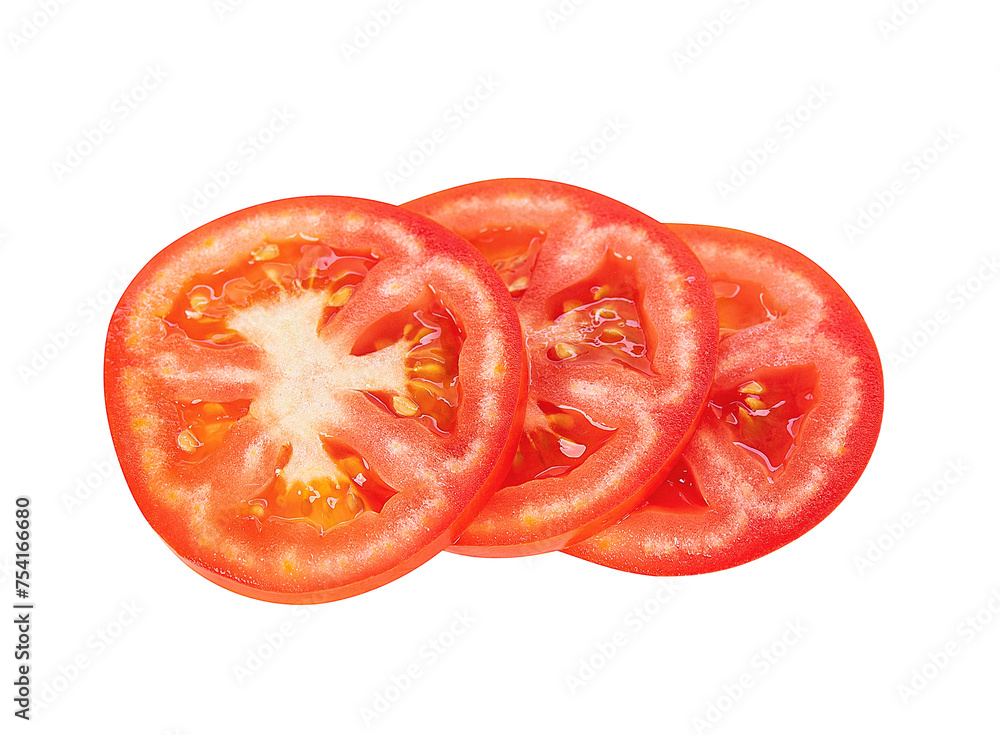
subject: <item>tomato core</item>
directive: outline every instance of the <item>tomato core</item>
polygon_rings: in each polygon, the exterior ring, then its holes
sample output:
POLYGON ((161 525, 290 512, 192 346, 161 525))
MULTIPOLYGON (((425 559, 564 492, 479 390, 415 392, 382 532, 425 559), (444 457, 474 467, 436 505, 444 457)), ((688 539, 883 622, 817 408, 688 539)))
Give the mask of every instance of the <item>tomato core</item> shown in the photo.
POLYGON ((300 236, 280 242, 269 242, 254 250, 249 258, 236 261, 212 273, 196 275, 186 283, 165 320, 171 331, 179 331, 192 340, 212 346, 223 347, 246 343, 243 337, 226 326, 226 320, 232 311, 287 292, 318 289, 330 292, 317 328, 324 326, 343 306, 377 260, 372 254, 339 250, 311 238, 300 236))

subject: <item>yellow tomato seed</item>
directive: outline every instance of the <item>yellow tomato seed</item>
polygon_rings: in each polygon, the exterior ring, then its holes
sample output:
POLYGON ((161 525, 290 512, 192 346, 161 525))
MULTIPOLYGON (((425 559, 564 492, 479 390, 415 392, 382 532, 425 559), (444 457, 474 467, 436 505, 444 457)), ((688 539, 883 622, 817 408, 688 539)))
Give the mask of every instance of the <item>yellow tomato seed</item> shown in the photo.
POLYGON ((349 491, 346 497, 346 503, 349 513, 356 514, 363 509, 363 503, 353 491, 349 491))
POLYGON ((393 399, 393 407, 396 413, 401 416, 411 417, 416 415, 419 411, 419 407, 417 403, 407 396, 396 395, 393 399))
POLYGON ((177 442, 179 447, 184 451, 188 453, 193 453, 201 446, 201 442, 196 437, 190 429, 185 429, 179 434, 177 442))
POLYGON ((333 294, 328 301, 329 306, 340 307, 344 305, 353 293, 354 289, 352 286, 344 286, 333 294))
POLYGON ((576 349, 571 345, 564 343, 557 343, 554 347, 555 355, 561 360, 571 359, 577 355, 576 349))
POLYGON ((279 249, 277 245, 272 243, 269 243, 253 251, 252 255, 255 261, 266 261, 278 257, 279 253, 279 249))

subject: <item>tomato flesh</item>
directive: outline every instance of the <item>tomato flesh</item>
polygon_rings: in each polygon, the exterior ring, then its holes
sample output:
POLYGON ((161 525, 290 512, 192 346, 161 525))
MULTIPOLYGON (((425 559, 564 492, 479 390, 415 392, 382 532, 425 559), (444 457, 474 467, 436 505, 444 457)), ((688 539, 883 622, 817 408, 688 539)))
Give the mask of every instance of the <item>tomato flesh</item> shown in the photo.
POLYGON ((875 447, 882 417, 883 383, 878 351, 860 313, 840 286, 807 257, 776 242, 748 233, 708 226, 674 225, 670 226, 691 246, 712 277, 720 318, 719 355, 710 403, 681 459, 647 503, 610 528, 573 547, 566 553, 613 568, 657 576, 703 573, 736 566, 765 555, 801 536, 832 512, 858 481, 875 447))
POLYGON ((369 590, 408 572, 451 544, 500 485, 515 454, 523 420, 527 378, 519 322, 503 283, 487 262, 458 237, 433 222, 387 204, 335 197, 310 197, 263 204, 228 216, 186 235, 156 256, 128 287, 112 318, 106 349, 105 386, 109 423, 128 486, 151 526, 192 569, 229 589, 263 600, 306 603, 338 599, 369 590))

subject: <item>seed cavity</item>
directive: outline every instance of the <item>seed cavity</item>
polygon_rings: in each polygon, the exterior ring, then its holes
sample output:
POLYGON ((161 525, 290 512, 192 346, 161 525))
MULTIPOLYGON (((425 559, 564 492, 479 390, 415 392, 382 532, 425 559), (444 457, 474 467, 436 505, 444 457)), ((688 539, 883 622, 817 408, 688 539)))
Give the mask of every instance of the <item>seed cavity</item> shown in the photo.
POLYGON ((364 394, 371 400, 396 416, 416 420, 438 435, 449 435, 455 427, 462 394, 458 377, 459 359, 464 339, 464 331, 447 302, 447 297, 428 286, 420 296, 401 310, 383 317, 364 332, 353 347, 352 354, 363 355, 389 348, 400 349, 405 355, 407 381, 404 392, 368 391, 364 394))
POLYGON ((321 536, 336 527, 360 517, 365 512, 381 512, 396 490, 383 481, 364 457, 334 437, 320 435, 324 448, 334 462, 332 475, 304 481, 287 482, 283 472, 294 452, 293 445, 285 445, 279 454, 273 478, 249 499, 240 504, 238 510, 240 515, 256 522, 259 531, 264 531, 272 524, 305 524, 315 529, 321 536))
POLYGON ((807 418, 818 402, 819 371, 815 364, 760 368, 731 387, 715 386, 708 405, 717 419, 727 425, 733 436, 733 443, 755 457, 763 466, 771 483, 787 466, 800 442, 801 434, 807 418))
POLYGON ((184 453, 180 459, 189 462, 199 462, 220 446, 226 435, 236 422, 248 414, 251 404, 251 400, 238 400, 226 403, 205 402, 200 400, 195 400, 190 402, 174 401, 177 412, 177 446, 184 453))
POLYGON ((753 281, 732 279, 724 274, 718 274, 711 277, 720 319, 720 338, 724 338, 748 328, 772 321, 786 314, 787 310, 779 305, 764 285, 753 281))
POLYGON ((507 287, 509 293, 515 300, 520 298, 528 288, 538 255, 547 237, 546 231, 533 224, 506 224, 502 225, 490 225, 474 231, 462 231, 458 233, 484 255, 491 263, 507 287))
POLYGON ((691 466, 684 456, 681 456, 666 477, 654 491, 642 507, 643 510, 663 511, 675 514, 698 514, 708 511, 710 506, 703 494, 701 484, 691 466))
POLYGON ((529 405, 529 415, 522 433, 512 467, 503 483, 504 487, 516 486, 532 480, 563 476, 569 474, 611 439, 617 429, 596 422, 580 409, 540 400, 537 405, 529 405))
POLYGON ((546 347, 546 355, 552 362, 580 361, 592 363, 618 363, 648 375, 656 375, 651 363, 655 344, 655 333, 643 307, 644 288, 641 284, 636 263, 631 259, 608 250, 595 270, 585 278, 550 298, 548 305, 549 317, 553 323, 552 333, 559 336, 559 341, 546 347), (572 341, 565 339, 574 334, 572 341))

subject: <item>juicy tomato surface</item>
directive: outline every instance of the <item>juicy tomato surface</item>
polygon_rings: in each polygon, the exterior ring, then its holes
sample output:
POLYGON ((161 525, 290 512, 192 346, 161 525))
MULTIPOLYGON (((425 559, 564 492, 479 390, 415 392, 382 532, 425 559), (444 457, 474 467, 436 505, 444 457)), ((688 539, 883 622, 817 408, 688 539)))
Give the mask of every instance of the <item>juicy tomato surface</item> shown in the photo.
POLYGON ((822 269, 800 253, 771 240, 745 232, 709 226, 670 225, 695 251, 711 276, 720 314, 720 342, 717 372, 709 406, 679 462, 647 502, 616 525, 566 552, 612 568, 651 575, 686 575, 729 568, 760 557, 801 536, 829 514, 857 483, 874 449, 883 413, 883 378, 877 349, 861 314, 840 286, 822 269))
POLYGON ((472 184, 440 192, 403 205, 448 227, 474 245, 498 271, 516 304, 530 363, 530 387, 524 427, 512 468, 496 494, 451 550, 473 556, 521 556, 561 549, 610 526, 652 492, 693 431, 706 402, 716 361, 718 324, 714 298, 706 273, 690 250, 669 228, 614 200, 567 184, 527 179, 505 179, 472 184))
POLYGON ((112 316, 105 352, 105 395, 111 431, 124 474, 138 506, 156 532, 192 568, 218 584, 251 597, 278 602, 314 603, 352 596, 395 579, 450 545, 496 489, 511 464, 522 424, 527 375, 518 320, 504 285, 487 262, 458 237, 431 221, 387 204, 339 197, 306 197, 267 203, 231 214, 189 233, 156 255, 131 283, 112 316))

